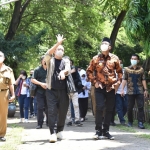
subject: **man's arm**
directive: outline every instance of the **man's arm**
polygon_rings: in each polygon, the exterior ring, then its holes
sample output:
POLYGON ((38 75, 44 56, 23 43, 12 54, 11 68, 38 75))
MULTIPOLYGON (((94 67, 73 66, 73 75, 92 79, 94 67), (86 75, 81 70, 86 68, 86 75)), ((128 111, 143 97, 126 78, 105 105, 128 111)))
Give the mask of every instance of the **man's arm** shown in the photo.
POLYGON ((90 62, 90 63, 86 71, 88 81, 90 81, 94 86, 96 82, 96 78, 94 74, 95 68, 95 64, 93 58, 90 62))
POLYGON ((11 102, 15 99, 14 86, 15 85, 9 85, 9 91, 10 89, 11 97, 9 99, 10 103, 11 102))
POLYGON ((148 95, 148 91, 147 87, 146 80, 142 80, 142 82, 144 89, 144 97, 146 98, 148 95))

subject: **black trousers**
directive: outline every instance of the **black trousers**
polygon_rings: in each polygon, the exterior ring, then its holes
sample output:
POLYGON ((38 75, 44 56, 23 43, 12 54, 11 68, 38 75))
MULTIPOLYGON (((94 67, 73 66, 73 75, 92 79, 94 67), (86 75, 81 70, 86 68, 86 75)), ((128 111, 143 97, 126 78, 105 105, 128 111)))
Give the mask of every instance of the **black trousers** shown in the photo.
POLYGON ((52 90, 47 89, 46 92, 46 96, 48 108, 48 121, 50 132, 52 135, 55 131, 55 125, 57 121, 57 131, 55 132, 58 132, 63 131, 65 122, 66 116, 68 110, 69 102, 69 98, 67 94, 67 90, 63 89, 65 90, 58 90, 50 89, 52 90))
POLYGON ((96 125, 95 129, 101 131, 102 129, 102 124, 103 112, 105 108, 105 112, 104 119, 103 128, 104 130, 108 130, 109 131, 110 122, 111 120, 112 114, 115 104, 115 91, 114 89, 109 92, 106 91, 106 88, 103 89, 99 88, 95 88, 95 94, 96 104, 96 108, 95 123, 96 125))
POLYGON ((33 97, 30 97, 30 115, 33 115, 34 114, 33 101, 33 97))
POLYGON ((131 95, 126 95, 128 96, 128 100, 127 111, 128 121, 132 123, 133 121, 133 108, 135 104, 135 100, 136 100, 138 109, 138 121, 140 122, 144 122, 144 95, 142 94, 135 94, 131 95))
POLYGON ((87 114, 88 106, 88 97, 86 98, 79 98, 78 100, 79 104, 80 116, 81 118, 85 118, 86 114, 87 114))
MULTIPOLYGON (((43 94, 36 92, 37 107, 37 119, 38 125, 42 126, 43 124, 44 115, 43 114, 45 111, 46 117, 47 119, 48 117, 47 104, 45 92, 43 94)), ((45 122, 48 123, 48 121, 45 122)))

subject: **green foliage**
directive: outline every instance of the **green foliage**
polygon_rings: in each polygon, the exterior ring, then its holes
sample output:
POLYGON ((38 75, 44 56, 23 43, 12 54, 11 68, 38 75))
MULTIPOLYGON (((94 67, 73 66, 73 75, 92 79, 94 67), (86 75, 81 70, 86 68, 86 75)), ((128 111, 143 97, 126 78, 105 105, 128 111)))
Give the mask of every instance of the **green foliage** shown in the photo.
MULTIPOLYGON (((124 67, 128 66, 132 63, 130 63, 131 55, 133 54, 137 54, 142 52, 142 50, 141 46, 137 45, 133 47, 130 46, 125 44, 119 44, 118 47, 115 48, 114 52, 119 58, 120 59, 123 61, 124 67)), ((141 60, 140 62, 142 65, 143 60, 141 60)))
MULTIPOLYGON (((41 30, 40 32, 35 35, 30 37, 25 35, 21 34, 17 36, 12 40, 10 41, 6 41, 4 38, 4 36, 1 32, 0 35, 0 50, 4 52, 6 58, 5 63, 9 66, 14 70, 16 76, 16 73, 18 65, 21 66, 23 64, 28 62, 32 58, 34 58, 34 61, 38 62, 37 61, 35 56, 37 56, 39 54, 40 50, 38 47, 38 45, 43 43, 42 39, 45 34, 46 34, 46 30, 41 30)), ((26 69, 25 67, 24 69, 26 69)), ((29 68, 29 65, 28 66, 29 68)))
POLYGON ((130 2, 130 6, 128 11, 126 15, 125 23, 124 24, 126 31, 127 34, 130 39, 133 43, 140 44, 144 49, 144 54, 145 52, 147 59, 150 55, 150 35, 148 34, 150 31, 150 10, 149 5, 150 7, 150 2, 146 0, 142 0, 144 1, 132 1, 130 2))

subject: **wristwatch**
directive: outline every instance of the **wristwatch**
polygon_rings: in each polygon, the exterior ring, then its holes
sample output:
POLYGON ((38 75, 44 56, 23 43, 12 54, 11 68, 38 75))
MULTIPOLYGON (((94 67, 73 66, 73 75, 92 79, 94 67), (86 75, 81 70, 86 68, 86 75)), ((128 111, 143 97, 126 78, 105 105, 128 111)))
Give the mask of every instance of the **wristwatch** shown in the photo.
POLYGON ((143 89, 146 91, 148 91, 148 89, 143 89))

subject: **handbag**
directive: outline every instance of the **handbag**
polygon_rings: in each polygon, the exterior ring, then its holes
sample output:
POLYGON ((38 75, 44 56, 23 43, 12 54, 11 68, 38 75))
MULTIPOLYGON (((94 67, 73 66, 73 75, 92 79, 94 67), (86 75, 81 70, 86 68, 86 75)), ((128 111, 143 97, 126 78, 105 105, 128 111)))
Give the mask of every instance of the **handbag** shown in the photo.
POLYGON ((36 93, 37 87, 37 85, 31 82, 29 88, 30 97, 34 97, 36 93))
POLYGON ((66 76, 67 90, 68 95, 69 94, 77 92, 76 91, 76 90, 73 79, 71 74, 67 75, 69 76, 66 76))

